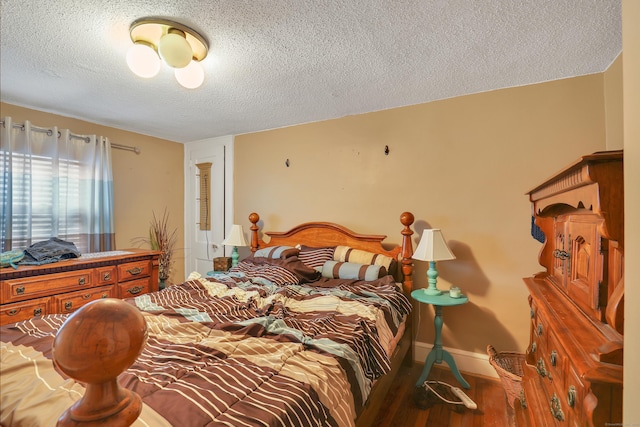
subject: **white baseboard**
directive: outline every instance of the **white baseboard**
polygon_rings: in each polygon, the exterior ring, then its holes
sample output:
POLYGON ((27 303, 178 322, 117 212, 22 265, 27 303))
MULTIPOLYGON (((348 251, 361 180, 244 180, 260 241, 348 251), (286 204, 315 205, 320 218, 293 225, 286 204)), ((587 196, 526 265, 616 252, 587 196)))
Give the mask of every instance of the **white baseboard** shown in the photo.
MULTIPOLYGON (((466 372, 472 374, 488 377, 498 378, 496 371, 490 364, 488 360, 489 358, 487 354, 475 353, 457 349, 442 347, 452 355, 456 363, 458 370, 462 373, 466 372)), ((414 360, 421 363, 424 363, 433 345, 426 343, 414 341, 414 360)), ((441 366, 449 368, 447 364, 443 362, 438 366, 441 366)))

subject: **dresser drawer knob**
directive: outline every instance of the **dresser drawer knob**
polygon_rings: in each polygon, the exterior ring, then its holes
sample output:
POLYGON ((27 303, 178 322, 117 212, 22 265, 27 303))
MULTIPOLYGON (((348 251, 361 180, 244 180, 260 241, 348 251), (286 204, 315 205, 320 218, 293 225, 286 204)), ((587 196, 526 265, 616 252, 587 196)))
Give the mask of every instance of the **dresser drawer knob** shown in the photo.
POLYGON ((538 324, 537 329, 537 335, 540 336, 541 336, 543 332, 543 328, 542 324, 538 324))
POLYGON ((35 310, 34 308, 33 315, 34 317, 39 316, 43 315, 42 314, 42 308, 36 308, 35 310))
POLYGON ((524 389, 521 389, 518 397, 522 408, 527 408, 527 403, 525 394, 524 389))
POLYGON ((531 346, 531 353, 535 353, 537 348, 537 343, 535 342, 533 342, 531 346))
POLYGON ((144 269, 137 267, 135 267, 128 270, 126 271, 130 274, 133 275, 137 275, 143 272, 144 270, 144 269))
POLYGON ((111 279, 110 272, 106 272, 108 273, 104 273, 103 277, 103 281, 109 281, 111 279))
POLYGON ((144 287, 137 286, 132 288, 127 289, 127 292, 133 295, 135 295, 141 292, 144 288, 144 287))
POLYGON ((64 303, 65 310, 70 310, 72 307, 72 302, 70 301, 68 301, 64 303))
POLYGON ((85 300, 86 300, 91 298, 91 294, 86 294, 81 297, 85 300))
POLYGON ((538 374, 542 377, 544 377, 548 374, 547 373, 544 361, 541 357, 537 362, 536 366, 536 370, 538 374))
POLYGON ((16 289, 16 294, 19 295, 23 295, 25 291, 25 287, 23 286, 18 286, 16 289))
POLYGON ((559 421, 564 421, 565 417, 561 407, 560 400, 555 393, 554 394, 551 399, 550 403, 550 407, 553 417, 559 421))
POLYGON ((84 277, 80 277, 78 280, 78 284, 81 285, 85 285, 86 281, 86 278, 84 277))
POLYGON ((550 355, 550 362, 553 367, 555 367, 557 363, 557 351, 555 350, 553 350, 550 355))
POLYGON ((576 390, 575 386, 571 385, 568 390, 567 395, 567 401, 569 406, 573 408, 575 406, 576 398, 576 390))
POLYGON ((103 298, 108 298, 108 294, 106 292, 102 294, 101 298, 105 299, 103 298))
POLYGON ((6 313, 10 316, 13 316, 17 314, 22 310, 18 309, 15 309, 15 308, 10 310, 6 313))
POLYGON ((535 311, 532 307, 530 310, 530 317, 531 319, 535 318, 535 311))

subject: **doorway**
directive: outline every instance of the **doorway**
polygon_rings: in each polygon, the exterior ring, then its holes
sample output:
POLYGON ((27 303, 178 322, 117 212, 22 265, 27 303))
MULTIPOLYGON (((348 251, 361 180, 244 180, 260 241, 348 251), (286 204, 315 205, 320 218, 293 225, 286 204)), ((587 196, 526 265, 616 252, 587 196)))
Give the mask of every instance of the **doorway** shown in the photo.
POLYGON ((231 227, 233 219, 233 136, 227 136, 185 143, 185 240, 184 244, 185 264, 185 280, 191 272, 196 271, 203 275, 213 269, 213 258, 225 256, 226 248, 222 245, 227 229, 231 227))

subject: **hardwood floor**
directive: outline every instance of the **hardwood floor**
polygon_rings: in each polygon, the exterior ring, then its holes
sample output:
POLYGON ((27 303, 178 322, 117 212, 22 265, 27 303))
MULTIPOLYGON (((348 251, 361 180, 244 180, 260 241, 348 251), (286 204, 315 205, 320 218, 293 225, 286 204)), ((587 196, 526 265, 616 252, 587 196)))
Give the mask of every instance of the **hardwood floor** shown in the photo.
MULTIPOLYGON (((388 393, 388 398, 381 407, 376 422, 370 427, 421 427, 425 426, 434 427, 487 427, 491 426, 500 427, 515 426, 514 412, 507 404, 504 390, 499 380, 485 377, 475 377, 463 372, 463 376, 472 387, 464 392, 478 405, 476 410, 468 409, 462 405, 436 404, 427 409, 420 409, 414 402, 415 383, 420 376, 423 365, 415 363, 412 367, 403 366, 399 372, 388 393)), ((457 387, 461 386, 447 368, 435 366, 430 373, 428 380, 442 381, 457 387)))

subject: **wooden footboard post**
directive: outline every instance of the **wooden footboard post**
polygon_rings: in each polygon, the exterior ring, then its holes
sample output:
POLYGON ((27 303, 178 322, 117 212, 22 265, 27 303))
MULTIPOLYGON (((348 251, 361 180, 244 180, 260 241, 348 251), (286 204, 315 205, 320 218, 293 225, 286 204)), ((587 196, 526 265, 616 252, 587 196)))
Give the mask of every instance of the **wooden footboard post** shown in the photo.
POLYGON ((53 345, 53 361, 60 370, 73 379, 86 384, 85 395, 63 413, 58 421, 57 426, 110 426, 125 427, 131 425, 138 417, 142 410, 142 400, 135 392, 122 388, 117 381, 117 377, 133 364, 142 351, 147 339, 147 328, 146 321, 137 308, 119 299, 107 298, 88 303, 69 317, 56 334, 53 345))
POLYGON ((413 214, 409 212, 403 212, 400 217, 401 223, 405 226, 402 232, 402 245, 401 260, 403 276, 403 287, 404 293, 409 297, 413 289, 413 282, 412 278, 413 268, 413 263, 412 258, 413 252, 412 241, 411 237, 414 233, 410 226, 412 225, 415 219, 413 214))
POLYGON ((259 227, 256 225, 260 218, 258 214, 254 212, 249 215, 249 220, 252 224, 250 228, 251 232, 251 251, 252 253, 256 252, 259 248, 259 242, 258 233, 259 227))

